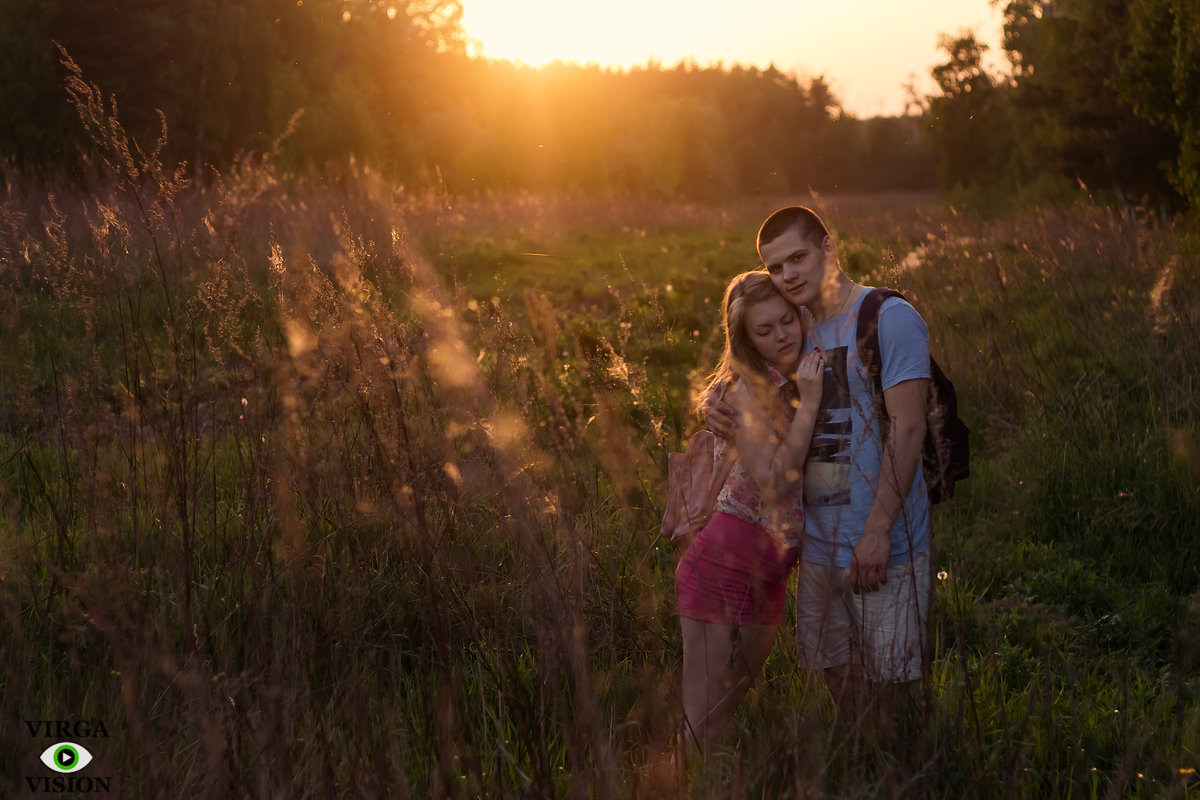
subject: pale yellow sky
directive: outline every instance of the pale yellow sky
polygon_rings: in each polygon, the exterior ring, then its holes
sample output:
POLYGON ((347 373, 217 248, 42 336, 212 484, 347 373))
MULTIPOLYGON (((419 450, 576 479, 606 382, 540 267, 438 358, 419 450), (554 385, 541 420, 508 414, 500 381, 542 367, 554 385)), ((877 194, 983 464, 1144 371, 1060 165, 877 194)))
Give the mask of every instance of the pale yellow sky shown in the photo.
POLYGON ((653 59, 668 67, 688 57, 703 65, 718 63, 765 67, 770 64, 804 78, 823 75, 847 110, 860 117, 903 113, 906 96, 904 85, 913 81, 922 95, 933 90, 930 68, 945 60, 938 46, 939 34, 957 34, 970 28, 989 47, 987 64, 993 70, 1004 61, 999 47, 1001 14, 985 0, 745 0, 463 0, 465 33, 480 44, 473 52, 492 58, 518 60, 537 66, 556 59, 629 68, 653 59))

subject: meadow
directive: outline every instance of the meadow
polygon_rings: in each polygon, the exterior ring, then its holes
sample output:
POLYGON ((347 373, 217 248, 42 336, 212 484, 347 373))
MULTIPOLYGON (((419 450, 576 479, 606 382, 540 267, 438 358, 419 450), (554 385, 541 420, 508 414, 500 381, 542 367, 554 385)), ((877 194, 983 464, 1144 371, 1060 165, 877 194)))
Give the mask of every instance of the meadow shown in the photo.
POLYGON ((710 797, 1181 798, 1200 796, 1200 355, 1200 242, 1182 226, 1080 196, 1068 203, 976 213, 928 196, 758 198, 705 206, 659 200, 521 194, 463 197, 407 191, 360 164, 329 173, 287 174, 270 157, 248 159, 199 188, 150 148, 139 151, 85 83, 72 86, 98 153, 84 177, 35 180, 7 170, 0 205, 0 599, 0 770, 8 797, 28 795, 46 744, 25 721, 88 721, 89 776, 109 776, 119 797, 710 797), (896 753, 835 729, 821 687, 798 672, 789 625, 721 750, 685 771, 675 764, 680 651, 671 580, 677 554, 658 536, 666 458, 696 426, 689 392, 717 355, 719 295, 731 274, 755 266, 753 232, 769 210, 795 200, 813 205, 832 224, 847 271, 859 281, 902 288, 928 320, 935 354, 955 382, 973 438, 973 475, 935 515, 936 598, 927 717, 896 753))

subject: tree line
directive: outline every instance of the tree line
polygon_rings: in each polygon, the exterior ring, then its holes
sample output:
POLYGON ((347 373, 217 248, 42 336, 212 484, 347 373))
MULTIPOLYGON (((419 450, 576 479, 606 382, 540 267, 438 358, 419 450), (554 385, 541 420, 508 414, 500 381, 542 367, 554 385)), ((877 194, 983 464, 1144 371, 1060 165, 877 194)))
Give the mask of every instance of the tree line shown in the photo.
POLYGON ((954 188, 1086 187, 1149 203, 1179 206, 1200 200, 1200 23, 1194 0, 1013 0, 1004 6, 1006 74, 990 75, 982 68, 983 47, 971 33, 943 39, 946 62, 933 70, 937 92, 915 100, 916 114, 863 120, 845 113, 823 77, 802 78, 771 68, 649 64, 626 71, 557 63, 539 69, 469 57, 460 0, 115 0, 100 4, 45 0, 6 0, 0 14, 0 154, 22 167, 62 167, 77 163, 83 138, 62 90, 65 57, 116 102, 121 119, 138 139, 152 144, 166 122, 169 155, 192 164, 198 178, 227 168, 240 154, 262 152, 280 141, 278 157, 297 169, 329 170, 353 157, 402 184, 443 185, 453 192, 512 189, 631 192, 700 198, 764 192, 954 188))
POLYGON ((1170 207, 1200 207, 1200 4, 1193 0, 1011 0, 1004 5, 1003 45, 1009 66, 1008 74, 990 75, 982 66, 983 47, 972 34, 942 39, 947 61, 932 71, 940 92, 929 99, 924 112, 944 185, 1010 187, 1080 185, 1119 196, 1127 202, 1170 207))

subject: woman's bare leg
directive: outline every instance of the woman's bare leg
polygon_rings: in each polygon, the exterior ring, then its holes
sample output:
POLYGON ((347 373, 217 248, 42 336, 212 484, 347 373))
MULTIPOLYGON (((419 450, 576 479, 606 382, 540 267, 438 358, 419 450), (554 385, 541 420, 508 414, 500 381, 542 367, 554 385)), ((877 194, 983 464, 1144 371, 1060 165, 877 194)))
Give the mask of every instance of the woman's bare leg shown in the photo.
POLYGON ((738 704, 760 673, 776 637, 777 625, 757 625, 735 626, 681 618, 683 645, 682 701, 685 718, 683 733, 687 741, 689 752, 706 752, 728 724, 738 704))

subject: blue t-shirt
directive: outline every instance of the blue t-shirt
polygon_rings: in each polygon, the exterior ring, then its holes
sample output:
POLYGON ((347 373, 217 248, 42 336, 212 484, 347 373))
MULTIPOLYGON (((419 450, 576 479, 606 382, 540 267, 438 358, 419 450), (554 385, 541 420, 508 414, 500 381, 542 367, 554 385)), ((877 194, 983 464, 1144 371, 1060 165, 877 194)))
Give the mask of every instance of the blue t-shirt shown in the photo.
MULTIPOLYGON (((849 568, 853 548, 861 537, 875 498, 880 472, 882 445, 874 386, 859 357, 856 344, 857 317, 865 290, 850 307, 824 323, 811 325, 806 345, 809 350, 819 348, 824 355, 825 370, 822 399, 805 468, 806 534, 803 561, 849 568)), ((918 312, 903 299, 892 297, 881 303, 879 317, 882 386, 885 390, 903 381, 930 377, 928 331, 918 312)), ((903 564, 930 548, 932 516, 922 469, 918 466, 912 487, 892 529, 889 565, 903 564)))

